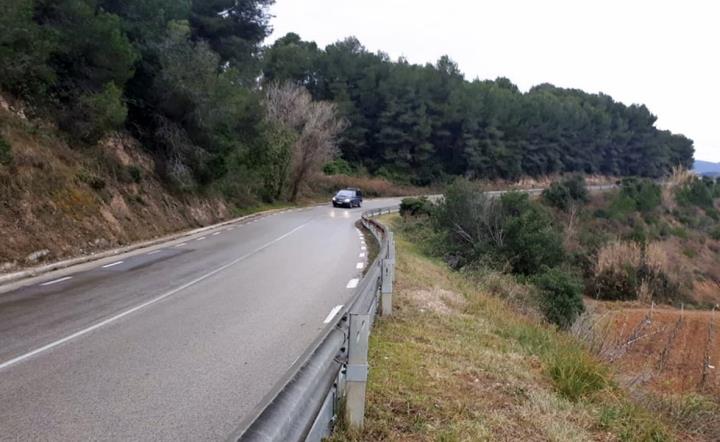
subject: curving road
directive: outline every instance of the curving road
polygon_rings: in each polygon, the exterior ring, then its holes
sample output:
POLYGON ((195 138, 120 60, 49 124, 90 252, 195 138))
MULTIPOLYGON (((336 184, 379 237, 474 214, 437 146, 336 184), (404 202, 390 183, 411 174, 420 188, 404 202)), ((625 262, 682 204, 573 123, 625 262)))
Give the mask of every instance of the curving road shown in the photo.
POLYGON ((237 426, 311 343, 337 306, 347 303, 365 260, 361 238, 354 225, 364 209, 397 204, 397 200, 368 200, 363 209, 339 209, 320 207, 292 210, 226 226, 149 248, 23 282, 21 286, 0 294, 0 440, 223 440, 237 426))

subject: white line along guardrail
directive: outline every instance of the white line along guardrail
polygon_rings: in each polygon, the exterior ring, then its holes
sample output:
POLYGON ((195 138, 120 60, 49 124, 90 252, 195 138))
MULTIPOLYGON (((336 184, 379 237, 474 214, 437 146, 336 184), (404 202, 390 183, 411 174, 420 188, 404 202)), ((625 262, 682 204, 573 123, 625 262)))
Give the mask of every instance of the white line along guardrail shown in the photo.
POLYGON ((361 221, 377 240, 380 246, 378 255, 358 284, 350 304, 342 308, 335 318, 326 325, 321 334, 254 410, 229 440, 245 442, 302 442, 319 442, 330 434, 339 414, 344 412, 346 421, 351 427, 360 428, 364 425, 365 394, 368 371, 368 338, 377 312, 384 316, 392 314, 392 295, 395 272, 395 246, 392 231, 372 218, 399 211, 399 206, 364 211, 361 221))

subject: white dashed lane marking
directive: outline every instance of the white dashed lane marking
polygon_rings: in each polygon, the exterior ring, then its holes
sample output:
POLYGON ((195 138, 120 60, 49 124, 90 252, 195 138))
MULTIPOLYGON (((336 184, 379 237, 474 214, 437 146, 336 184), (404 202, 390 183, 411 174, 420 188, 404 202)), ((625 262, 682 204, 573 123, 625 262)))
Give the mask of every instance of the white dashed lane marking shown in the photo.
POLYGON ((206 237, 203 237, 196 239, 196 241, 201 241, 206 239, 206 237))
POLYGON ((358 286, 359 280, 358 278, 354 278, 349 281, 346 287, 347 289, 355 288, 358 286))
POLYGON ((358 264, 357 262, 356 268, 358 269, 362 269, 364 267, 364 263, 363 262, 359 262, 358 264))
MULTIPOLYGON (((7 361, 0 363, 0 370, 2 370, 37 355, 45 352, 101 328, 133 313, 146 308, 178 293, 231 267, 280 241, 306 226, 309 222, 303 224, 248 253, 237 258, 193 280, 171 290, 159 296, 86 328, 65 337, 7 361)), ((48 285, 71 279, 71 277, 60 278, 60 279, 43 284, 48 285)))
POLYGON ((185 242, 180 244, 179 244, 175 246, 177 248, 182 247, 188 244, 185 242))
POLYGON ((221 232, 216 232, 211 235, 214 236, 220 235, 221 232))
POLYGON ((47 286, 55 284, 66 281, 72 279, 71 275, 66 277, 64 277, 51 281, 40 284, 42 286, 47 286))
POLYGON ((342 308, 344 306, 342 305, 337 305, 332 309, 323 322, 325 324, 327 324, 332 321, 332 320, 342 308))
POLYGON ((118 261, 116 262, 102 266, 102 268, 108 268, 116 266, 121 264, 125 262, 123 261, 118 261))
POLYGON ((363 258, 365 257, 365 253, 360 253, 359 256, 359 258, 363 258))
POLYGON ((148 253, 146 254, 148 255, 153 255, 161 252, 163 250, 159 249, 157 250, 152 251, 148 253))

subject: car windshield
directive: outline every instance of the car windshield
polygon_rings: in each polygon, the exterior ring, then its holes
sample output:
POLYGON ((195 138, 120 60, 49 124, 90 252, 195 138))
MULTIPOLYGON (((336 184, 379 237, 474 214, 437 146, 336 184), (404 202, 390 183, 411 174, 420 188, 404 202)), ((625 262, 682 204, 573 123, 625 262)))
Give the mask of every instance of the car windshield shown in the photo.
POLYGON ((350 191, 341 191, 337 193, 336 197, 345 198, 350 198, 354 196, 354 194, 350 191))

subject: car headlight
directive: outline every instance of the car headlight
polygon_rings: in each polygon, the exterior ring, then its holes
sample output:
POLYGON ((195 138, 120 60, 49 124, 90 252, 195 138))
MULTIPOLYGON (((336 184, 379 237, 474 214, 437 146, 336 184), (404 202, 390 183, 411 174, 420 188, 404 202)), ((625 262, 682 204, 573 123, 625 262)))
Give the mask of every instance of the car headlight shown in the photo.
POLYGON ((350 201, 350 199, 345 199, 344 201, 345 203, 349 203, 350 201))
POLYGON ((332 201, 336 201, 336 198, 334 197, 333 196, 332 201))

